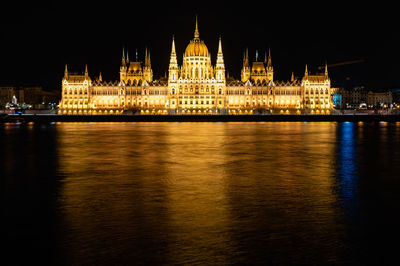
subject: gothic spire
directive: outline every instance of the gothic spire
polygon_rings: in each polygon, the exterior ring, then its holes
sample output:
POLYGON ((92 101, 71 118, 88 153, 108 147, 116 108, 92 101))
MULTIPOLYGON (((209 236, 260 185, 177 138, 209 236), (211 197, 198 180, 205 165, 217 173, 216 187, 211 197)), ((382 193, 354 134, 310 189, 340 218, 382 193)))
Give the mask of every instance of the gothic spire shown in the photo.
POLYGON ((222 46, 221 35, 219 38, 218 50, 217 59, 217 64, 224 64, 223 54, 222 50, 222 46))
POLYGON ((249 66, 249 61, 248 52, 248 48, 246 48, 246 54, 245 65, 248 66, 249 66))
POLYGON ((172 43, 171 56, 176 55, 175 47, 174 34, 172 37, 172 43))
POLYGON ((271 51, 269 47, 268 58, 267 67, 272 67, 272 62, 271 51))
POLYGON ((125 50, 123 46, 122 60, 122 64, 124 67, 126 63, 125 58, 125 50))
POLYGON ((218 53, 218 55, 222 55, 222 48, 221 35, 219 38, 218 53))
POLYGON ((68 73, 67 64, 65 65, 65 69, 64 76, 65 78, 68 77, 68 73))
POLYGON ((147 65, 147 61, 148 57, 147 52, 147 47, 145 47, 145 62, 144 63, 146 67, 147 65))
POLYGON ((268 61, 267 52, 266 50, 265 53, 264 63, 267 64, 268 61))
POLYGON ((172 36, 172 45, 171 49, 170 62, 170 67, 172 66, 177 67, 177 60, 175 46, 174 36, 172 36))
POLYGON ((328 71, 327 62, 325 62, 325 77, 328 77, 328 71))

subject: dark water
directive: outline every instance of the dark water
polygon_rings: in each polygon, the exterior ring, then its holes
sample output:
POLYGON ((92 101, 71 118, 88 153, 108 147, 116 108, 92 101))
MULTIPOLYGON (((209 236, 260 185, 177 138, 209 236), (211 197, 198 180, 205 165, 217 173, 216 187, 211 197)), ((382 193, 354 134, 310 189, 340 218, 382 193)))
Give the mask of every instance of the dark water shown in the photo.
POLYGON ((394 262, 398 260, 400 236, 400 123, 392 124, 274 122, 268 123, 70 123, 17 125, 13 124, 0 125, 1 235, 4 259, 11 259, 11 264, 39 262, 57 265, 207 264, 362 264, 394 262))

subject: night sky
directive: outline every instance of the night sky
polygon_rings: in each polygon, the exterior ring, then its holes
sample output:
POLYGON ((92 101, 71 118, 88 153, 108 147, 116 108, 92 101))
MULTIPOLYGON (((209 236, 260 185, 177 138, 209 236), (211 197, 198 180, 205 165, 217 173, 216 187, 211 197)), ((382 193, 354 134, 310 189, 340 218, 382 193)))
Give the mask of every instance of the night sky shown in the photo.
POLYGON ((150 48, 154 79, 158 78, 168 71, 172 35, 175 35, 178 63, 182 63, 182 55, 194 32, 195 15, 198 15, 200 38, 204 40, 215 63, 219 37, 221 34, 226 71, 239 80, 244 50, 248 47, 250 58, 254 60, 257 49, 261 60, 266 50, 270 47, 276 80, 289 80, 292 71, 300 78, 303 74, 306 63, 310 72, 316 72, 318 66, 356 60, 365 60, 361 63, 328 68, 333 86, 341 87, 364 86, 371 89, 400 87, 398 75, 400 68, 400 59, 397 38, 399 32, 395 6, 369 5, 365 2, 357 7, 350 2, 327 1, 309 2, 299 1, 295 4, 285 1, 244 1, 240 4, 199 1, 176 1, 163 4, 148 1, 144 3, 113 1, 86 3, 75 1, 64 1, 59 4, 48 5, 35 3, 22 6, 16 3, 4 8, 1 18, 1 41, 0 60, 1 68, 0 85, 31 86, 41 86, 49 90, 59 90, 66 63, 70 72, 82 72, 87 63, 90 77, 94 78, 101 72, 104 80, 118 80, 122 49, 125 45, 132 61, 137 48, 140 61, 144 59, 144 47, 150 48))

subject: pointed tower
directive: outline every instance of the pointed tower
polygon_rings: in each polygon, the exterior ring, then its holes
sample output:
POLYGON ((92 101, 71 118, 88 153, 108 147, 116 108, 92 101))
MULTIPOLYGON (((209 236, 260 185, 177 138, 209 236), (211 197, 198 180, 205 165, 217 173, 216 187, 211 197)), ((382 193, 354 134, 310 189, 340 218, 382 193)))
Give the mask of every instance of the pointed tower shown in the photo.
POLYGON ((291 77, 291 82, 294 82, 295 80, 294 76, 294 72, 292 72, 291 77))
POLYGON ((68 74, 67 63, 65 66, 64 77, 64 79, 68 79, 68 74))
POLYGON ((250 69, 248 53, 248 48, 246 48, 246 51, 244 56, 243 65, 241 73, 241 81, 244 82, 245 82, 250 79, 250 69))
POLYGON ((325 71, 324 76, 325 74, 325 79, 328 80, 329 79, 328 72, 327 62, 325 62, 325 71))
POLYGON ((153 80, 153 72, 151 68, 150 56, 150 52, 146 49, 148 48, 146 46, 145 55, 145 61, 143 71, 144 79, 148 82, 152 82, 153 80))
POLYGON ((225 68, 222 49, 222 44, 221 37, 219 37, 219 41, 217 57, 216 66, 216 80, 225 84, 225 68))
POLYGON ((267 53, 268 52, 265 52, 264 63, 266 66, 268 61, 267 53))
POLYGON ((85 74, 84 72, 85 78, 87 78, 89 77, 88 73, 87 64, 85 64, 85 74))
POLYGON ((267 73, 267 82, 268 82, 272 81, 273 83, 273 76, 274 72, 272 64, 271 50, 269 48, 268 57, 266 69, 267 73))
POLYGON ((102 76, 100 71, 98 80, 101 82, 102 82, 102 76))
POLYGON ((147 47, 145 47, 145 58, 144 65, 147 66, 147 56, 148 58, 147 51, 147 47))
POLYGON ((304 77, 302 79, 302 83, 306 82, 307 80, 308 82, 308 73, 309 75, 308 71, 307 64, 305 66, 305 70, 304 77))
POLYGON ((307 63, 305 66, 305 72, 304 77, 308 79, 308 74, 307 63))
POLYGON ((170 83, 174 83, 178 80, 179 76, 179 68, 178 66, 176 53, 175 46, 174 36, 172 36, 172 45, 170 59, 169 69, 168 82, 170 83))
POLYGON ((127 67, 125 55, 125 50, 123 47, 122 56, 122 60, 120 68, 120 81, 124 81, 126 79, 127 71, 127 67))

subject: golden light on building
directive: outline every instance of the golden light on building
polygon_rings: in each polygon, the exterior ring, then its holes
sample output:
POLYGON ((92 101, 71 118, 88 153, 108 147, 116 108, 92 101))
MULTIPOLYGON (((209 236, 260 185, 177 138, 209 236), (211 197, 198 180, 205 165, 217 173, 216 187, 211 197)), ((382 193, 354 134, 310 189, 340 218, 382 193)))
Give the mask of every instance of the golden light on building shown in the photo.
POLYGON ((103 81, 101 74, 94 81, 89 77, 87 65, 83 74, 71 74, 66 66, 62 83, 62 99, 59 105, 61 114, 121 114, 125 113, 140 114, 259 114, 267 113, 288 114, 310 113, 315 114, 329 114, 332 107, 331 100, 331 86, 326 64, 325 72, 317 75, 310 75, 306 66, 305 72, 302 79, 295 79, 293 73, 290 81, 275 81, 272 63, 271 51, 266 52, 264 61, 258 61, 258 55, 253 63, 249 61, 248 50, 244 52, 241 74, 241 81, 226 77, 221 37, 219 38, 217 55, 215 65, 213 65, 211 55, 204 41, 200 39, 199 26, 196 18, 194 37, 186 47, 181 65, 178 65, 174 36, 172 40, 168 77, 153 80, 153 73, 151 65, 150 51, 146 48, 144 63, 137 61, 131 61, 127 52, 123 48, 120 70, 120 80, 112 82, 103 81))

